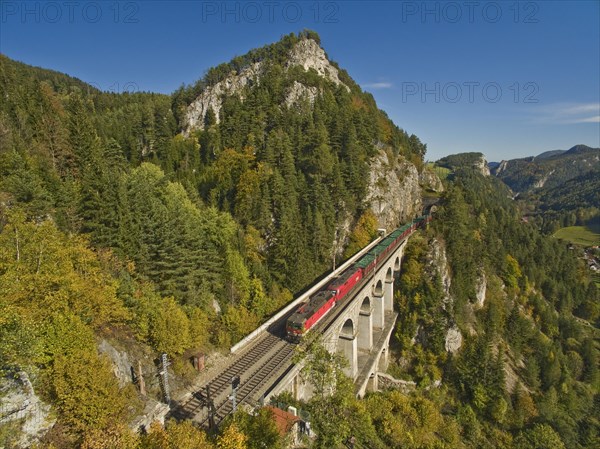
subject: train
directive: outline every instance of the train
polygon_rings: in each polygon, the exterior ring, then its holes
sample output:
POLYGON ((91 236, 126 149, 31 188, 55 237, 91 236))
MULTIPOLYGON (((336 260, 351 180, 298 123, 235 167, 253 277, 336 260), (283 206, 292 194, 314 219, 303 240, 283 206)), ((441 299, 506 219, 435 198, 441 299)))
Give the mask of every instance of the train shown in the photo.
POLYGON ((403 240, 418 228, 423 226, 430 222, 432 218, 431 214, 427 214, 418 217, 387 235, 374 247, 323 289, 311 296, 306 302, 302 303, 286 321, 286 336, 289 342, 298 343, 306 333, 316 325, 338 302, 342 301, 355 286, 363 279, 368 277, 380 263, 384 262, 388 257, 400 244, 403 240))

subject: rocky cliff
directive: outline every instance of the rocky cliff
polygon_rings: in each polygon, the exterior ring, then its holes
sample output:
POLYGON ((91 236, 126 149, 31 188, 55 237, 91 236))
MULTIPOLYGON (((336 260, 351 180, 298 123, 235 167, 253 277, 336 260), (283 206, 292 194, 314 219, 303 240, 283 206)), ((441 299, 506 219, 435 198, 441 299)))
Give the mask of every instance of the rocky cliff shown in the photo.
POLYGON ((407 161, 400 156, 396 157, 392 156, 385 149, 381 149, 371 162, 370 169, 367 200, 373 212, 378 219, 379 227, 390 230, 411 219, 421 212, 422 200, 419 173, 415 165, 407 161))
POLYGON ((0 395, 2 402, 0 409, 0 427, 3 432, 8 432, 7 439, 2 440, 11 447, 22 448, 31 447, 54 425, 56 419, 51 412, 51 406, 43 402, 34 390, 33 386, 26 372, 22 371, 15 376, 7 376, 0 379, 0 395))
POLYGON ((238 95, 243 99, 244 88, 258 82, 260 78, 261 64, 259 61, 244 69, 239 73, 232 72, 225 80, 219 82, 214 85, 206 87, 199 97, 190 104, 184 119, 185 123, 185 134, 189 133, 192 129, 203 129, 205 117, 210 109, 215 113, 217 124, 220 120, 220 113, 224 96, 238 95))
POLYGON ((429 167, 425 166, 420 174, 420 183, 422 187, 426 190, 433 192, 440 193, 444 191, 444 187, 442 182, 436 173, 429 167))
MULTIPOLYGON (((428 265, 428 271, 433 275, 437 274, 440 277, 444 294, 443 300, 443 306, 446 311, 452 311, 454 300, 450 293, 451 280, 450 267, 446 253, 446 249, 444 243, 439 240, 434 238, 429 242, 428 265)), ((446 327, 445 344, 446 351, 452 353, 456 353, 462 345, 463 339, 462 333, 454 321, 452 317, 449 317, 446 327)))

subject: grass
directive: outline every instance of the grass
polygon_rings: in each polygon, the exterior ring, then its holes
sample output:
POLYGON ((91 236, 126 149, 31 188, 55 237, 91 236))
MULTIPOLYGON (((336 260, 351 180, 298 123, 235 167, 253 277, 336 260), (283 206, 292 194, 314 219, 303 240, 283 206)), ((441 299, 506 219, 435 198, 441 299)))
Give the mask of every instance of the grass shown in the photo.
POLYGON ((429 168, 429 169, 435 173, 441 180, 445 180, 451 172, 451 170, 445 167, 438 166, 433 163, 434 162, 430 162, 425 165, 429 168))
POLYGON ((600 245, 600 230, 595 227, 585 226, 571 226, 560 229, 554 233, 553 237, 568 241, 574 244, 587 247, 589 246, 600 245))

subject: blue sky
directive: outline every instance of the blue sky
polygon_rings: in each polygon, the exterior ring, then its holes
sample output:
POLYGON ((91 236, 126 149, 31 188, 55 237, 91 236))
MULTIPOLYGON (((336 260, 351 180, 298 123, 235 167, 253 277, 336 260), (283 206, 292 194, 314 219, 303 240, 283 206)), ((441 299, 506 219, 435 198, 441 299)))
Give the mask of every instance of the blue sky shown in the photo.
POLYGON ((190 84, 202 76, 206 69, 255 48, 278 40, 282 35, 308 28, 318 31, 328 56, 344 68, 364 89, 372 92, 381 108, 401 127, 428 143, 428 160, 463 151, 482 151, 490 161, 527 156, 554 149, 567 149, 578 143, 600 147, 600 2, 500 1, 423 2, 419 1, 378 2, 313 1, 199 2, 121 1, 27 2, 0 0, 0 52, 16 60, 68 73, 107 91, 137 90, 170 93, 183 83, 190 84))

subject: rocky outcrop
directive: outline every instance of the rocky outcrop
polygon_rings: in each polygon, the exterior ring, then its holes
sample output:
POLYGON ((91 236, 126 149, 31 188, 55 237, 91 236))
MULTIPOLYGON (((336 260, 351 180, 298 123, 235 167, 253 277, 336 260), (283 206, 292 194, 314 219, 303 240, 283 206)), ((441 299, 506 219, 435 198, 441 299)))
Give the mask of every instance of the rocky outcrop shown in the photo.
POLYGON ((446 254, 445 247, 438 239, 432 239, 429 246, 429 268, 437 270, 441 280, 444 293, 443 301, 445 305, 451 303, 452 299, 450 295, 450 289, 451 283, 450 270, 446 254))
POLYGON ((338 69, 331 64, 326 55, 324 50, 313 39, 303 39, 294 46, 291 51, 289 57, 286 67, 297 66, 302 66, 307 71, 311 69, 315 70, 319 75, 331 81, 337 85, 343 85, 349 91, 349 87, 340 81, 338 69))
POLYGON ((111 361, 114 375, 118 380, 120 388, 132 382, 132 371, 131 371, 133 364, 130 360, 128 354, 124 351, 119 351, 108 342, 107 340, 103 339, 98 346, 99 352, 106 355, 111 361))
POLYGON ((38 441, 54 424, 56 420, 50 416, 50 405, 44 403, 36 394, 27 373, 21 371, 15 378, 7 377, 0 380, 0 397, 2 397, 2 405, 0 409, 0 426, 9 426, 14 425, 19 426, 20 431, 9 444, 16 448, 28 448, 38 441))
POLYGON ((205 88, 196 100, 189 105, 185 118, 185 133, 187 134, 193 129, 203 129, 205 117, 210 109, 215 113, 217 124, 220 120, 220 113, 224 96, 238 95, 243 99, 243 94, 246 87, 259 82, 261 67, 261 63, 257 62, 244 69, 239 73, 232 72, 227 78, 211 86, 205 88))
POLYGON ((445 348, 447 352, 454 354, 459 350, 462 345, 462 339, 463 341, 462 335, 460 331, 456 325, 447 330, 445 341, 445 348))
POLYGON ((490 172, 489 168, 488 163, 484 157, 483 158, 483 154, 480 159, 474 164, 474 168, 478 170, 482 175, 486 176, 490 176, 490 172))
POLYGON ((413 381, 408 381, 394 378, 394 377, 386 373, 379 372, 377 373, 378 379, 378 388, 380 391, 393 389, 398 390, 405 394, 408 394, 416 390, 416 383, 413 381))
MULTIPOLYGON (((417 384, 413 381, 408 381, 397 379, 387 373, 377 372, 378 382, 378 390, 399 390, 405 394, 409 394, 416 390, 417 384)), ((439 388, 441 384, 441 380, 435 380, 434 382, 427 386, 422 389, 425 391, 427 391, 433 388, 439 388)))
POLYGON ((427 190, 439 193, 444 191, 443 183, 437 175, 429 167, 424 167, 419 177, 419 181, 422 187, 427 190))
POLYGON ((223 311, 222 310, 217 299, 215 298, 213 298, 212 303, 213 311, 214 309, 215 313, 219 314, 223 311))
POLYGON ((504 160, 502 160, 499 164, 494 171, 494 175, 498 176, 500 174, 506 170, 508 166, 508 161, 504 160))
POLYGON ((378 220, 379 227, 389 230, 396 228, 399 224, 410 220, 419 213, 422 207, 421 190, 419 182, 419 174, 415 166, 400 156, 392 159, 385 150, 381 149, 371 162, 367 195, 366 199, 378 220))
POLYGON ((307 101, 311 106, 319 94, 320 93, 318 88, 313 86, 306 86, 298 81, 294 81, 293 85, 287 90, 285 100, 284 102, 287 108, 300 105, 303 101, 307 101))
POLYGON ((170 410, 169 405, 152 399, 148 399, 145 404, 145 407, 142 413, 138 415, 130 425, 130 428, 136 430, 136 431, 141 429, 148 430, 150 426, 153 422, 158 422, 163 425, 164 425, 166 417, 170 410))
POLYGON ((484 273, 482 273, 477 282, 476 289, 476 304, 478 308, 482 308, 484 306, 485 302, 487 287, 487 279, 484 273))
MULTIPOLYGON (((450 294, 451 278, 449 265, 444 244, 436 239, 432 239, 429 244, 429 271, 434 273, 437 272, 441 279, 444 296, 442 300, 444 309, 448 310, 452 310, 453 299, 450 294)), ((461 331, 455 324, 450 324, 454 321, 452 317, 448 317, 447 326, 449 326, 446 331, 445 342, 445 348, 447 352, 455 353, 461 348, 463 339, 461 331)))
POLYGON ((533 188, 540 188, 544 187, 544 186, 550 177, 555 171, 556 170, 553 170, 551 171, 545 175, 540 179, 533 184, 533 188))
POLYGON ((338 225, 336 229, 336 233, 335 238, 333 244, 333 251, 338 258, 342 257, 345 249, 347 247, 354 222, 352 215, 346 211, 340 218, 338 225))

